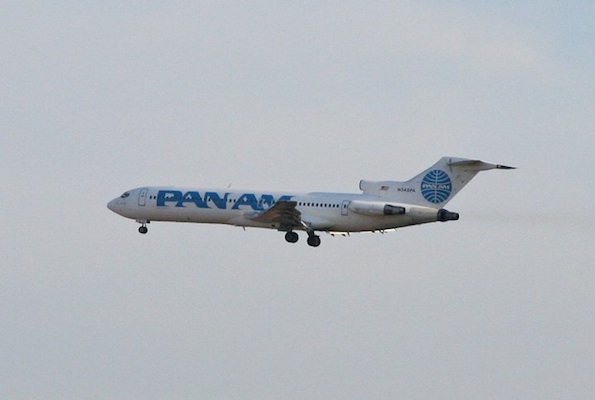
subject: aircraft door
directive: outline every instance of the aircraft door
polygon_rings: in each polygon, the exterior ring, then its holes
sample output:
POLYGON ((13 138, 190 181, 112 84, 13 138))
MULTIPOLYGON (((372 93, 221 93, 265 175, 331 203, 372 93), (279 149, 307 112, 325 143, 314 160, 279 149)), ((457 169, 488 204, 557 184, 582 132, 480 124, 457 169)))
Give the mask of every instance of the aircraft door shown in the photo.
POLYGON ((140 206, 145 206, 146 204, 146 200, 148 189, 144 188, 142 189, 141 189, 139 193, 138 204, 140 206))
POLYGON ((349 200, 345 200, 342 202, 341 209, 341 215, 346 216, 348 215, 348 207, 350 203, 350 201, 349 200))

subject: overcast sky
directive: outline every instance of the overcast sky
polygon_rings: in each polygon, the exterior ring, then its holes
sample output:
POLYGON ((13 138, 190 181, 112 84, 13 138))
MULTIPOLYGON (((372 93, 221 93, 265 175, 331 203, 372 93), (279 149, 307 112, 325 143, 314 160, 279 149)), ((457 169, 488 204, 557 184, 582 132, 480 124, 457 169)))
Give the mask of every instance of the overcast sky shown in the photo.
POLYGON ((591 1, 453 2, 161 2, 39 2, 2 1, 0 11, 0 397, 10 399, 329 399, 583 399, 595 397, 595 167, 595 4, 591 1), (461 214, 460 221, 406 228, 387 234, 357 234, 347 238, 322 235, 320 248, 287 244, 277 231, 191 224, 152 223, 148 235, 137 234, 138 225, 107 210, 106 203, 126 190, 143 184, 357 192, 360 178, 407 180, 445 155, 475 158, 520 167, 513 171, 482 172, 447 207, 461 214))

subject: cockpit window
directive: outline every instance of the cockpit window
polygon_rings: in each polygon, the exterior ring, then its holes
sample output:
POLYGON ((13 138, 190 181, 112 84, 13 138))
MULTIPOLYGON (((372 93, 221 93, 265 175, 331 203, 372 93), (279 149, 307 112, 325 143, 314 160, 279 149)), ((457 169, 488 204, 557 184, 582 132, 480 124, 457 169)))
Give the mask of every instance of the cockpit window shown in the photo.
POLYGON ((128 192, 123 193, 120 197, 122 198, 126 198, 130 196, 130 193, 128 192))

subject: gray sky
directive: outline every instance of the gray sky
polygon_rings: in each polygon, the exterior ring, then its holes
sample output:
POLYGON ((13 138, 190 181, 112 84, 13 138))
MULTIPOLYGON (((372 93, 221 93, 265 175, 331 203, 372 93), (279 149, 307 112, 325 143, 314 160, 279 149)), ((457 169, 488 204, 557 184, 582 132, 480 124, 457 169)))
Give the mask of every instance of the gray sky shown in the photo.
POLYGON ((256 2, 7 2, 0 5, 0 392, 3 398, 81 399, 244 398, 570 399, 595 397, 595 228, 595 167, 595 7, 592 2, 431 2, 256 2), (301 190, 357 191, 360 178, 406 180, 447 154, 518 166, 519 170, 482 172, 448 207, 461 214, 461 221, 407 228, 386 235, 358 234, 345 239, 323 235, 320 248, 286 244, 280 232, 217 226, 153 223, 147 236, 137 234, 137 224, 111 213, 104 204, 128 188, 159 184, 301 190))

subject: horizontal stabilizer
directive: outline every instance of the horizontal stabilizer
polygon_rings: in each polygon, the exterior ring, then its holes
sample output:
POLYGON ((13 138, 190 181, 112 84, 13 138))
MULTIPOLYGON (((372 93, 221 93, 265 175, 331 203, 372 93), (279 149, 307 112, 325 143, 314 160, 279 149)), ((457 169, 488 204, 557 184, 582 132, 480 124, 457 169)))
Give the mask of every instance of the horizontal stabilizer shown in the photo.
POLYGON ((495 169, 516 169, 516 167, 506 166, 498 164, 494 164, 486 162, 479 160, 464 160, 460 161, 453 161, 446 164, 452 167, 465 167, 464 170, 475 171, 481 171, 495 169))

